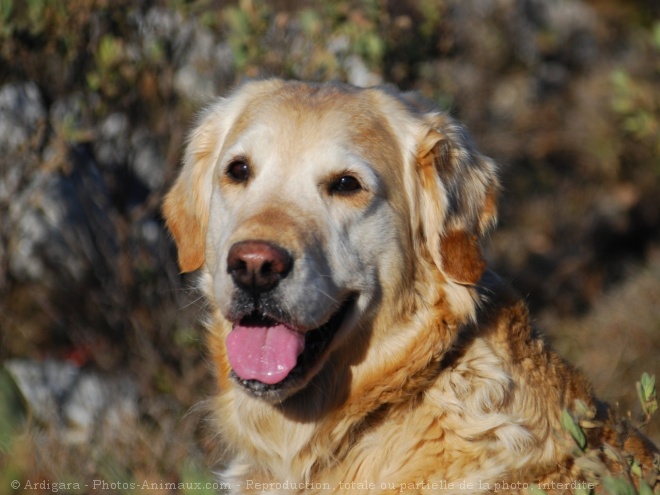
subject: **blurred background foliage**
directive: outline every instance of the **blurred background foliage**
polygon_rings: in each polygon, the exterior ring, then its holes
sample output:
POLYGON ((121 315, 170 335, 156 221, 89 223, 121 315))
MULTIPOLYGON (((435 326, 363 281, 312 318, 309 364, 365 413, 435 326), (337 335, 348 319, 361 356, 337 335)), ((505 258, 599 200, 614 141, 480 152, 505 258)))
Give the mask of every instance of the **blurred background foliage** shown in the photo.
MULTIPOLYGON (((635 420, 642 416, 633 385, 643 371, 658 375, 660 345, 660 4, 654 0, 341 0, 327 3, 311 0, 158 0, 0 0, 0 362, 6 365, 0 379, 0 494, 8 490, 9 481, 105 479, 172 481, 208 479, 219 458, 197 402, 213 393, 213 377, 204 353, 204 332, 196 321, 204 307, 190 280, 179 277, 173 245, 163 227, 159 203, 177 168, 185 136, 202 104, 246 78, 274 76, 322 81, 339 80, 361 85, 390 83, 423 93, 466 123, 479 147, 502 165, 503 188, 499 229, 487 241, 490 263, 528 299, 535 319, 558 349, 593 378, 597 392, 635 420), (52 376, 72 376, 71 388, 87 381, 127 399, 122 409, 112 408, 106 399, 80 405, 52 384, 52 376), (43 415, 26 394, 25 388, 42 386, 54 397, 60 416, 43 415), (115 419, 99 422, 100 411, 111 411, 115 419), (92 422, 82 413, 96 407, 92 422)), ((644 428, 658 440, 657 420, 644 428)))

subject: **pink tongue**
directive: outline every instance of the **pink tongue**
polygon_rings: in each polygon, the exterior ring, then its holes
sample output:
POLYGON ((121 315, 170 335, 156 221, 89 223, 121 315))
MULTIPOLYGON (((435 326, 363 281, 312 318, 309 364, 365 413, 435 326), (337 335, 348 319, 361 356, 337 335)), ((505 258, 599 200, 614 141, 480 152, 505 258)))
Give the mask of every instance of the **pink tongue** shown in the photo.
POLYGON ((275 384, 283 380, 296 365, 298 357, 304 348, 304 335, 283 324, 278 324, 273 326, 265 327, 236 325, 226 339, 226 344, 229 361, 234 371, 241 379, 248 380, 254 379, 266 384, 275 384))

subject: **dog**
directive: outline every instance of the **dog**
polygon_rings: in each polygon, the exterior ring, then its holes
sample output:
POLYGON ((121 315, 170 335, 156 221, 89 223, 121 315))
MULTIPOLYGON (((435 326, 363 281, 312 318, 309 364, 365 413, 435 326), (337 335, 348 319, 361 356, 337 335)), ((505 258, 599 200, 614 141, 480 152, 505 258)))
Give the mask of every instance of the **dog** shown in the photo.
POLYGON ((577 409, 590 412, 586 443, 597 447, 606 443, 636 455, 635 462, 651 466, 655 448, 631 428, 616 421, 594 397, 588 381, 547 346, 531 327, 525 303, 486 267, 481 248, 482 238, 495 225, 500 184, 495 163, 475 149, 463 126, 416 95, 386 87, 360 88, 337 83, 317 84, 271 79, 244 83, 228 96, 214 101, 201 115, 189 138, 181 170, 163 204, 164 217, 176 243, 182 272, 199 271, 200 285, 210 304, 208 346, 217 375, 217 395, 210 406, 229 459, 221 478, 232 493, 488 493, 528 493, 532 483, 550 493, 570 492, 585 476, 575 459, 576 442, 562 427, 562 416, 577 409))

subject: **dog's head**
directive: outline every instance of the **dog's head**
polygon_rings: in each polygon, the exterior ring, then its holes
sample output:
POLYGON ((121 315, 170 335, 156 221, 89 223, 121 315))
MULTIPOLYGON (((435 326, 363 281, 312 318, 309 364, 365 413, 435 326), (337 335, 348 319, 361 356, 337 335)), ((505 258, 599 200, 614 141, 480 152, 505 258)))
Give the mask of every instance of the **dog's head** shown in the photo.
POLYGON ((415 319, 414 311, 442 296, 459 317, 468 319, 475 309, 471 291, 484 270, 478 239, 495 222, 497 181, 493 164, 475 151, 463 129, 444 114, 432 109, 415 96, 382 89, 362 89, 341 85, 318 85, 272 80, 244 84, 236 92, 206 108, 189 139, 182 170, 164 203, 164 216, 177 244, 181 269, 186 272, 203 268, 207 294, 217 308, 233 382, 268 401, 280 401, 306 387, 312 377, 324 368, 333 353, 353 353, 366 338, 379 346, 395 332, 398 319, 415 319))

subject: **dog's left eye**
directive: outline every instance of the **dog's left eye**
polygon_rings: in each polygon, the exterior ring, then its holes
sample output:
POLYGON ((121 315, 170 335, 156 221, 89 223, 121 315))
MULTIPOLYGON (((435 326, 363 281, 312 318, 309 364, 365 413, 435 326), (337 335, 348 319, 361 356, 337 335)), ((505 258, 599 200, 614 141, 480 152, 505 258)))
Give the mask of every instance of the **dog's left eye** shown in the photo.
POLYGON ((251 170, 249 165, 245 159, 239 158, 232 161, 229 165, 226 170, 226 174, 234 181, 238 183, 247 182, 251 175, 251 170))
POLYGON ((330 194, 351 194, 360 191, 362 188, 360 181, 355 177, 351 175, 344 175, 339 177, 332 182, 329 187, 330 194))

